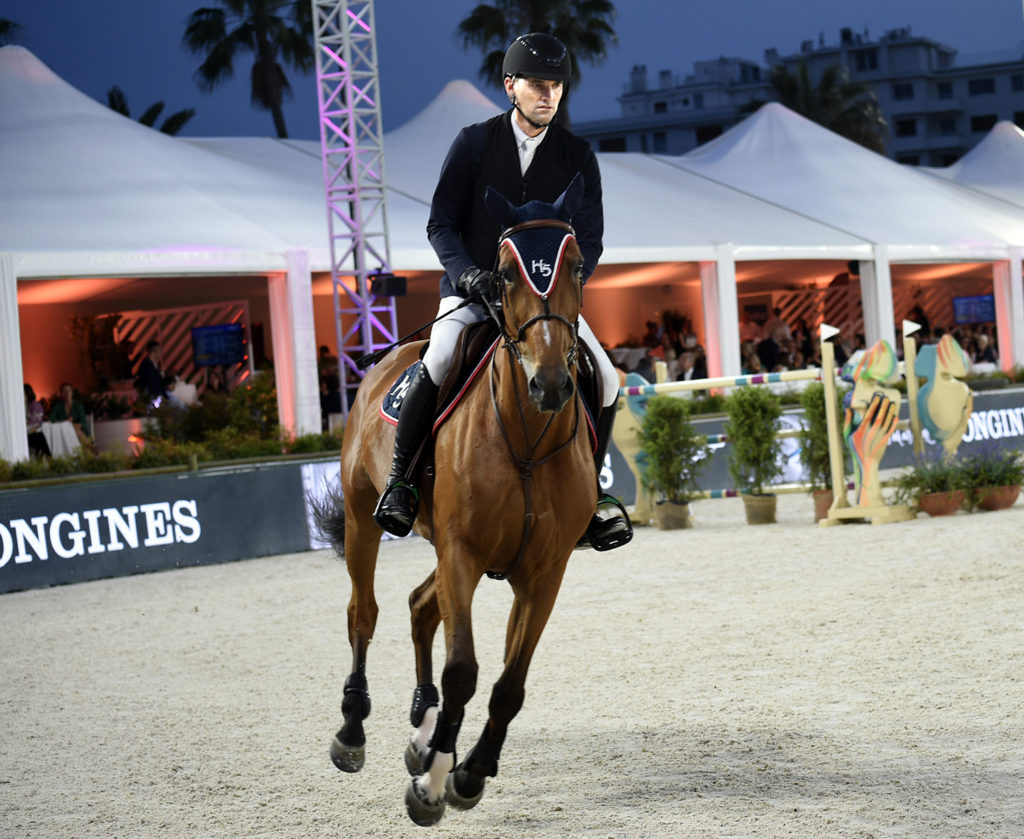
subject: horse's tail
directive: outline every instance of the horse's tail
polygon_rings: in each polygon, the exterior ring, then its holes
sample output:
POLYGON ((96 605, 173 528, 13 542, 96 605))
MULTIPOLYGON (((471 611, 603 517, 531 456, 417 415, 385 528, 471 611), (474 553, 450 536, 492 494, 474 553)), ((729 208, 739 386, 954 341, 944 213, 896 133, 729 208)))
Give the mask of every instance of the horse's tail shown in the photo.
POLYGON ((339 558, 344 558, 345 515, 344 510, 343 493, 339 484, 330 485, 322 497, 316 497, 312 493, 306 494, 313 518, 312 534, 321 541, 328 542, 332 547, 339 558))

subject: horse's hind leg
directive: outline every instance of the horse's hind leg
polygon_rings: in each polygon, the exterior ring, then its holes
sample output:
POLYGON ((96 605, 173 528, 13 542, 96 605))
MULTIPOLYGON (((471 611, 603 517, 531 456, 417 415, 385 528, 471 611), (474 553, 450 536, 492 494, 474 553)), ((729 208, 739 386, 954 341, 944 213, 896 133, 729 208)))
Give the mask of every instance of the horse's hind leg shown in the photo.
POLYGON ((423 764, 427 757, 429 740, 435 725, 439 701, 439 695, 432 676, 432 652, 433 640, 441 620, 436 594, 435 573, 431 572, 427 579, 411 593, 409 600, 412 636, 416 659, 417 686, 414 692, 410 714, 410 722, 415 730, 405 751, 405 762, 410 775, 416 776, 424 772, 423 764))
POLYGON ((464 759, 448 777, 446 789, 448 803, 459 809, 469 809, 479 801, 484 791, 486 778, 497 776, 500 753, 511 721, 521 709, 525 696, 525 682, 529 665, 554 604, 559 586, 559 580, 547 580, 541 585, 534 585, 529 595, 517 590, 507 627, 505 668, 493 687, 489 703, 489 718, 477 743, 464 759))
POLYGON ((346 510, 345 556, 352 587, 347 613, 349 640, 353 655, 353 668, 345 683, 343 699, 341 705, 344 723, 333 739, 330 749, 331 759, 338 769, 348 772, 359 772, 365 763, 365 735, 362 722, 370 714, 371 704, 365 672, 368 647, 373 635, 378 615, 378 607, 374 593, 375 568, 380 539, 380 531, 372 522, 371 511, 351 508, 351 493, 345 498, 346 510))

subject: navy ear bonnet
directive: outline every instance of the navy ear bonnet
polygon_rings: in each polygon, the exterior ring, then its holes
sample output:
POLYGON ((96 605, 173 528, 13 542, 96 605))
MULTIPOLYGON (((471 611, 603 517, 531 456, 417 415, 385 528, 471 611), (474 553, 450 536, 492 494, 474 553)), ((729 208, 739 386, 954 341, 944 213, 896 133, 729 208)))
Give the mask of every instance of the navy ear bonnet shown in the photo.
MULTIPOLYGON (((575 234, 560 227, 540 226, 502 235, 500 243, 509 247, 519 266, 522 275, 538 296, 545 297, 549 295, 558 276, 566 246, 570 240, 575 241, 575 234)), ((488 187, 485 194, 485 203, 491 216, 506 231, 527 221, 552 220, 570 223, 582 202, 584 187, 582 174, 577 174, 565 191, 553 204, 534 200, 518 207, 514 206, 495 189, 488 187)))

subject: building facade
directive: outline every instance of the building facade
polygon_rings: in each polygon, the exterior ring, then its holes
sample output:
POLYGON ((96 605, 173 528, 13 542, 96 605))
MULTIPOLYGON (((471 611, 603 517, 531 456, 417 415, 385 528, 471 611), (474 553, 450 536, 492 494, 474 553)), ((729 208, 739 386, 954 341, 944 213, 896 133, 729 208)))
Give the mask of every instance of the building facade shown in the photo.
POLYGON ((817 81, 827 67, 837 64, 845 68, 851 81, 863 83, 874 92, 890 129, 885 148, 888 156, 904 164, 949 166, 975 145, 998 121, 1009 120, 1024 128, 1024 49, 970 57, 970 62, 958 67, 955 49, 927 38, 912 35, 909 27, 889 31, 876 41, 849 29, 841 30, 838 45, 804 40, 798 53, 781 57, 775 49, 765 50, 764 65, 737 57, 695 62, 693 73, 681 79, 669 70, 660 70, 652 85, 645 65, 635 65, 619 99, 621 117, 573 124, 574 131, 590 140, 598 150, 682 154, 716 137, 749 114, 743 107, 754 101, 768 101, 776 98, 768 80, 772 67, 781 65, 793 71, 806 61, 812 81, 817 81))

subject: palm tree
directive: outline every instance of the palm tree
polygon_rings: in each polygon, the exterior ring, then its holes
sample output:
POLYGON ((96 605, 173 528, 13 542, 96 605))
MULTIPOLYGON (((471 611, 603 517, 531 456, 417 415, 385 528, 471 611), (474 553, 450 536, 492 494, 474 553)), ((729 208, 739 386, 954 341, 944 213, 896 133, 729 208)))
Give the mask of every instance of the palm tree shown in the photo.
MULTIPOLYGON (((166 118, 160 127, 161 132, 170 135, 176 135, 180 130, 197 112, 192 108, 179 111, 166 118)), ((110 88, 107 93, 107 104, 113 110, 125 116, 131 117, 126 98, 120 88, 115 85, 110 88)), ((164 107, 164 102, 158 101, 152 105, 138 118, 138 122, 149 127, 154 127, 157 120, 164 107)))
POLYGON ((251 53, 255 59, 251 71, 251 101, 254 106, 271 111, 278 137, 288 137, 282 106, 284 95, 291 92, 291 87, 281 62, 289 64, 305 75, 314 65, 312 6, 309 0, 215 0, 222 8, 200 8, 189 17, 183 39, 184 46, 194 53, 206 55, 195 76, 202 91, 210 92, 218 83, 234 77, 233 62, 239 53, 251 53))
MULTIPOLYGON (((812 83, 806 61, 801 61, 795 72, 782 65, 774 65, 768 77, 779 103, 838 134, 880 154, 885 154, 885 138, 888 133, 888 126, 879 106, 875 93, 866 84, 850 81, 845 67, 835 64, 826 68, 817 86, 812 83)), ((756 100, 747 104, 742 110, 752 113, 764 104, 764 100, 756 100)))
MULTIPOLYGON (((555 36, 566 46, 572 58, 572 85, 578 84, 581 78, 580 61, 596 64, 606 59, 608 43, 617 43, 617 35, 610 25, 617 12, 610 0, 495 0, 494 4, 478 4, 460 24, 457 30, 462 39, 464 48, 477 47, 484 55, 478 76, 488 84, 503 89, 501 70, 504 54, 513 38, 528 32, 540 32, 555 36)), ((569 124, 569 89, 567 89, 558 116, 565 125, 569 124)))
POLYGON ((0 46, 6 45, 14 42, 14 37, 22 28, 20 24, 5 18, 0 17, 0 46))

